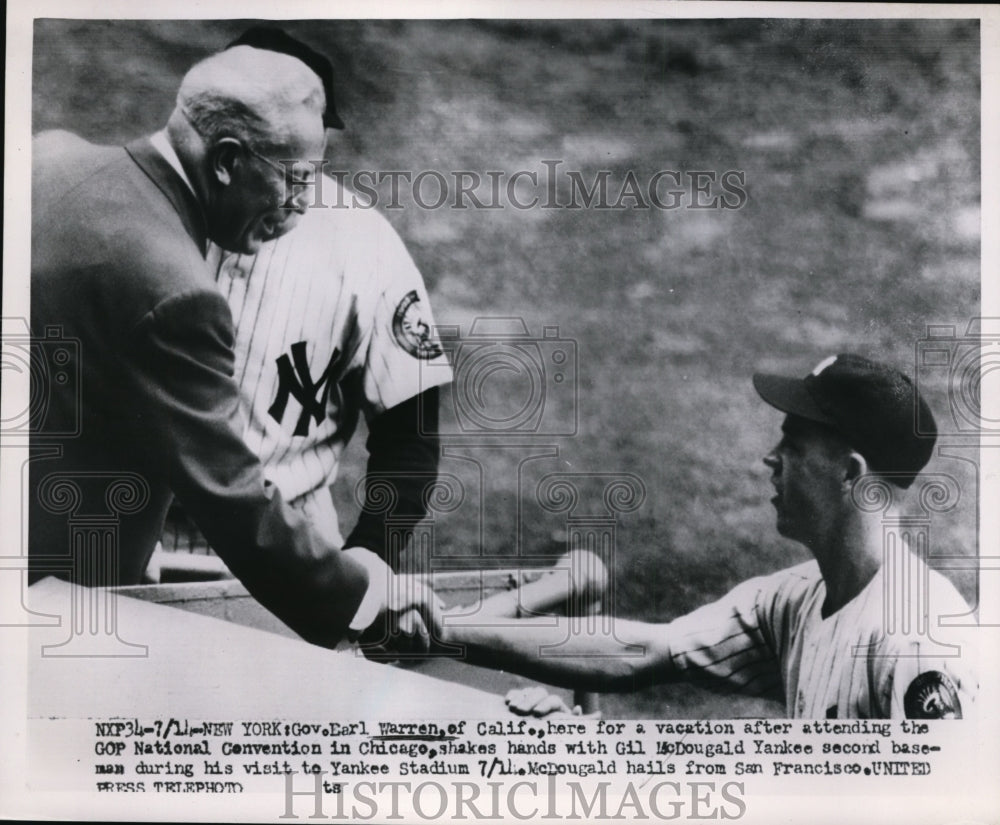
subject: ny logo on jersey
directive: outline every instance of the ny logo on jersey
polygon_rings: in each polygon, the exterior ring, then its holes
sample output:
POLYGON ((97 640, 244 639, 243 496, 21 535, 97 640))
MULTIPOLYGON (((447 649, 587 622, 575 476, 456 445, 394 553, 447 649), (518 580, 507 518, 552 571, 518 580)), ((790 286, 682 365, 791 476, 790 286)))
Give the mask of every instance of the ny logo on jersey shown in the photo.
POLYGON ((294 432, 295 436, 308 436, 310 425, 310 418, 314 419, 317 425, 322 422, 333 382, 332 380, 340 353, 339 349, 335 349, 325 370, 315 383, 311 378, 306 352, 306 341, 300 341, 291 346, 291 360, 285 353, 276 359, 279 383, 275 399, 267 412, 277 423, 282 423, 290 395, 298 401, 302 408, 298 418, 294 432))

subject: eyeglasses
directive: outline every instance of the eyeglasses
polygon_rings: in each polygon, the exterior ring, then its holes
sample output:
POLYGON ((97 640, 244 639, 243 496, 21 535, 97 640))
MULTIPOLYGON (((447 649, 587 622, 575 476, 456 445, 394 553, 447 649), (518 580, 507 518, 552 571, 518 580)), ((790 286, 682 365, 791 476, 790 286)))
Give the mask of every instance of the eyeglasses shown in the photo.
POLYGON ((284 182, 284 193, 287 197, 284 203, 285 208, 301 211, 305 205, 303 199, 308 187, 314 183, 314 177, 296 176, 293 166, 294 162, 279 163, 258 152, 245 143, 241 143, 242 147, 250 154, 262 161, 276 171, 284 182))
POLYGON ((269 158, 255 150, 245 143, 241 143, 242 147, 250 154, 262 161, 279 173, 283 179, 293 186, 310 186, 314 181, 310 178, 295 175, 295 171, 292 167, 296 161, 280 163, 269 158))
MULTIPOLYGON (((278 173, 285 182, 286 189, 294 186, 307 187, 314 183, 314 177, 296 177, 293 168, 277 162, 256 151, 241 139, 238 143, 250 154, 264 162, 278 173)), ((185 106, 181 106, 180 111, 182 115, 188 122, 200 138, 201 135, 190 114, 185 106)), ((293 200, 295 196, 291 194, 289 201, 293 200)))

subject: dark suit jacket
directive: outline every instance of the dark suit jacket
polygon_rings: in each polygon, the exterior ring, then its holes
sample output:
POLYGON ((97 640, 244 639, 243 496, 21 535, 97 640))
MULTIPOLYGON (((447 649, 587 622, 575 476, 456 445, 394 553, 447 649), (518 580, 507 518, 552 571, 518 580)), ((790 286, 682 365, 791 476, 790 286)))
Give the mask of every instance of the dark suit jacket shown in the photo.
POLYGON ((257 599, 308 640, 332 646, 342 637, 367 588, 367 575, 356 563, 322 542, 263 479, 258 462, 243 442, 237 388, 233 379, 233 327, 227 303, 215 288, 204 261, 206 221, 194 194, 146 139, 122 148, 96 147, 64 131, 40 134, 33 142, 31 322, 33 345, 29 534, 31 579, 50 573, 93 585, 138 583, 157 540, 173 492, 229 567, 257 599))

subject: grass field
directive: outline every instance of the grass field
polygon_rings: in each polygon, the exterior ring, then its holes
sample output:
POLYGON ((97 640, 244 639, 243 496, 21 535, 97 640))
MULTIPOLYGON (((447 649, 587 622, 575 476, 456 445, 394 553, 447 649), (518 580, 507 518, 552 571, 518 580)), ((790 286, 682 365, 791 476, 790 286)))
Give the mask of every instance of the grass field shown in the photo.
MULTIPOLYGON (((804 549, 776 537, 763 455, 777 438, 781 416, 756 399, 749 380, 755 369, 805 374, 825 355, 848 349, 888 360, 914 374, 914 350, 929 324, 956 324, 959 338, 979 307, 979 33, 975 21, 297 21, 286 27, 332 55, 338 72, 338 107, 349 129, 332 137, 328 154, 333 170, 545 172, 547 160, 590 179, 607 169, 615 193, 630 172, 643 183, 659 170, 743 172, 747 199, 740 209, 492 209, 420 208, 407 193, 389 214, 427 279, 437 323, 468 327, 476 316, 518 316, 536 336, 546 324, 577 345, 577 392, 551 392, 546 414, 564 423, 575 409, 580 427, 572 437, 537 440, 533 447, 466 450, 479 464, 446 456, 441 468, 463 480, 469 503, 435 520, 437 554, 491 564, 503 556, 561 552, 565 516, 542 513, 534 499, 535 484, 548 472, 628 472, 643 480, 646 498, 639 510, 622 515, 617 528, 616 602, 619 615, 664 620, 724 593, 736 581, 808 558, 804 549), (519 464, 540 444, 558 446, 559 455, 519 464)), ((39 21, 35 34, 33 131, 65 127, 100 142, 122 142, 164 123, 184 69, 246 27, 244 23, 39 21)), ((694 716, 768 712, 684 688, 661 688, 604 702, 606 716, 694 716)), ((964 494, 959 506, 933 521, 933 552, 968 556, 976 551, 975 475, 964 461, 936 458, 930 470, 955 476, 964 494)), ((335 490, 346 524, 354 516, 353 487, 364 470, 363 438, 357 437, 335 490)), ((924 371, 919 377, 939 420, 949 426, 947 375, 924 371)), ((974 603, 975 581, 960 572, 951 574, 974 603)), ((582 480, 582 508, 599 492, 594 479, 582 480)), ((513 404, 496 384, 488 402, 513 404)))

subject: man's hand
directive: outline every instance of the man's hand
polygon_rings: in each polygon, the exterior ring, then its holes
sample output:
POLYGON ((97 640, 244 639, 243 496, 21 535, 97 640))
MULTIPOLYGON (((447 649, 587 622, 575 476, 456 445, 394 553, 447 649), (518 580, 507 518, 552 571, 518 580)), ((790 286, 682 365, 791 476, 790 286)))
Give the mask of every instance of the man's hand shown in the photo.
MULTIPOLYGON (((524 716, 529 715, 539 717, 551 715, 564 715, 583 716, 581 706, 577 705, 571 710, 560 696, 548 692, 545 688, 538 686, 528 688, 514 689, 507 693, 505 701, 510 710, 516 714, 524 716)), ((600 713, 588 714, 586 718, 600 718, 600 713)))
POLYGON ((442 626, 441 617, 443 605, 430 587, 415 576, 390 574, 385 579, 386 594, 385 602, 372 624, 363 632, 359 641, 362 652, 367 658, 377 661, 422 658, 430 651, 432 635, 436 638, 440 638, 442 626))

